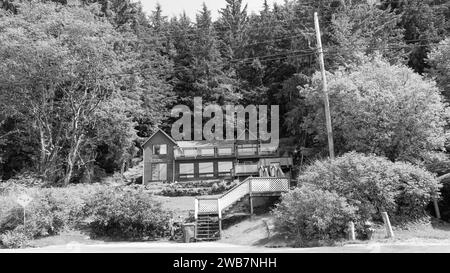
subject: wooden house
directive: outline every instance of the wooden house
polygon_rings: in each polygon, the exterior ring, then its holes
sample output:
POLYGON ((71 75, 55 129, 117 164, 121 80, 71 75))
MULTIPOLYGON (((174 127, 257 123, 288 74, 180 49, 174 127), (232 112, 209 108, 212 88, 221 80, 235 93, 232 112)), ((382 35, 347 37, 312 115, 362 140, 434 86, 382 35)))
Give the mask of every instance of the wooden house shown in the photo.
POLYGON ((272 176, 274 170, 282 172, 284 175, 289 176, 293 164, 290 149, 285 147, 279 147, 273 148, 266 143, 256 140, 247 140, 197 141, 176 141, 162 130, 158 129, 152 136, 151 135, 143 145, 144 153, 144 160, 143 183, 162 181, 175 182, 194 180, 201 180, 235 178, 243 179, 250 176, 272 176))

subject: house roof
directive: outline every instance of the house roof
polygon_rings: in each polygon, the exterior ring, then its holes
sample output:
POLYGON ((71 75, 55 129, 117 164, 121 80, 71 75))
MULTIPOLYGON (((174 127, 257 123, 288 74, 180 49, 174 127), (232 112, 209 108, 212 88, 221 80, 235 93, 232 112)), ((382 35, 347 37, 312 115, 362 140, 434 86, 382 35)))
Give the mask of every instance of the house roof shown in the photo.
POLYGON ((174 139, 161 129, 157 128, 159 129, 151 135, 142 145, 143 146, 144 146, 159 132, 160 132, 164 135, 172 142, 176 145, 179 144, 174 139))

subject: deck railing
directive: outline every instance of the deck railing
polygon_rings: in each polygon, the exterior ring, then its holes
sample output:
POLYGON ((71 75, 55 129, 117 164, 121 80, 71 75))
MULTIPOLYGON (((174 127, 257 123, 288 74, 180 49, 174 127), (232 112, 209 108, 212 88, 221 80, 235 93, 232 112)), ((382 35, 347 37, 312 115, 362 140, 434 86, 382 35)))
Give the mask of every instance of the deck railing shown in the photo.
POLYGON ((209 158, 232 157, 236 156, 241 157, 266 156, 275 156, 279 155, 279 151, 276 149, 270 149, 264 146, 260 145, 254 145, 249 147, 245 146, 220 146, 200 147, 178 148, 175 149, 174 154, 175 158, 209 158))
POLYGON ((221 220, 223 211, 238 201, 247 194, 262 193, 275 193, 287 192, 289 189, 289 178, 265 177, 249 177, 238 185, 232 189, 218 197, 196 197, 194 205, 195 212, 194 212, 196 220, 199 214, 217 214, 221 220))

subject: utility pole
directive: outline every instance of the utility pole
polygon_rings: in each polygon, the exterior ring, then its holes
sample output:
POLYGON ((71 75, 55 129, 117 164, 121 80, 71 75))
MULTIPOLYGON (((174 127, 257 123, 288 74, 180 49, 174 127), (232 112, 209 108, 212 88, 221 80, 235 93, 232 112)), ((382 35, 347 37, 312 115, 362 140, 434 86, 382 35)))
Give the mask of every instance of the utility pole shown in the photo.
POLYGON ((324 57, 321 39, 321 35, 320 30, 318 16, 317 12, 314 13, 314 18, 316 34, 318 49, 320 65, 322 75, 323 89, 323 96, 325 109, 326 125, 327 130, 328 142, 329 153, 330 159, 334 159, 334 145, 332 129, 331 121, 330 106, 329 104, 328 89, 324 61, 324 57))

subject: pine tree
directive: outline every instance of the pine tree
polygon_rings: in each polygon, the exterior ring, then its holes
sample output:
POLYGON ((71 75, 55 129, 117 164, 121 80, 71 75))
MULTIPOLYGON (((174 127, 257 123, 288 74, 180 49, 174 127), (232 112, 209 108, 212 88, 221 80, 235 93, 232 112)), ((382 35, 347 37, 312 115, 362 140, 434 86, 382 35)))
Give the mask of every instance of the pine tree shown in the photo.
POLYGON ((220 17, 217 23, 217 28, 220 29, 221 35, 220 37, 223 43, 222 53, 228 60, 232 60, 237 58, 241 58, 244 54, 244 47, 247 42, 246 38, 248 29, 248 24, 247 5, 243 5, 241 0, 226 0, 226 6, 219 11, 220 17))

